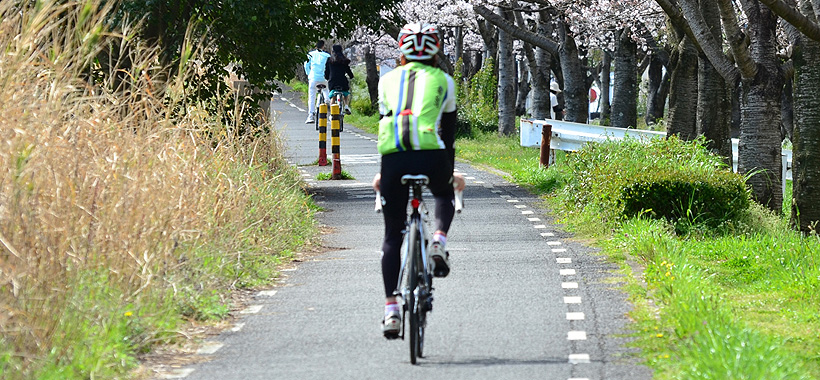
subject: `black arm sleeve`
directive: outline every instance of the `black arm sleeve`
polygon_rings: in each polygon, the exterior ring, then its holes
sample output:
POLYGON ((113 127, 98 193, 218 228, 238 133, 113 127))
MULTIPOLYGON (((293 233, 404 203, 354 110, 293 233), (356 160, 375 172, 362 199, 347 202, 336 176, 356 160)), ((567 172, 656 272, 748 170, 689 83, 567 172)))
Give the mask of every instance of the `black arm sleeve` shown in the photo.
POLYGON ((349 65, 346 68, 346 72, 351 79, 354 78, 354 75, 349 65))
POLYGON ((441 132, 440 136, 445 145, 445 149, 450 160, 451 166, 454 167, 454 155, 455 157, 454 144, 457 120, 457 112, 443 113, 441 120, 441 132))
POLYGON ((330 66, 329 62, 325 64, 324 76, 325 80, 329 80, 330 76, 330 66))

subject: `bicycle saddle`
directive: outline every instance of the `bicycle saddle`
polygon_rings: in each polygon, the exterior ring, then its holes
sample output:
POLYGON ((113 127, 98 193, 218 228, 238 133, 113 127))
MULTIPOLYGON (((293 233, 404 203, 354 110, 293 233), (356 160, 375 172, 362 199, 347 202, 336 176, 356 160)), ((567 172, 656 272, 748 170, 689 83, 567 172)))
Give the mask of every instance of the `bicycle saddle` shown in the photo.
POLYGON ((429 182, 429 177, 425 175, 421 174, 417 175, 403 175, 401 178, 401 183, 404 185, 408 183, 419 183, 423 185, 427 185, 429 182))
POLYGON ((326 88, 326 85, 324 84, 317 84, 316 87, 318 89, 322 89, 326 88))

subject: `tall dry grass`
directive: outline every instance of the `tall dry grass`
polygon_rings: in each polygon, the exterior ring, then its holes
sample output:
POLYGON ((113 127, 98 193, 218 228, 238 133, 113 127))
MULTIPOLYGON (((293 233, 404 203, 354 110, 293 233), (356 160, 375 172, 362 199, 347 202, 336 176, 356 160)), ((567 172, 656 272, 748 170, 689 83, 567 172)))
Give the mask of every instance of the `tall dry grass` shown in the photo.
MULTIPOLYGON (((136 363, 135 355, 155 342, 174 339, 181 313, 195 318, 221 306, 220 294, 229 286, 252 285, 270 279, 277 256, 312 238, 309 204, 298 186, 297 175, 284 164, 275 135, 240 140, 231 136, 219 117, 199 111, 195 103, 186 103, 183 116, 170 110, 182 103, 184 81, 174 77, 167 83, 157 82, 156 52, 152 47, 133 45, 139 40, 105 30, 104 19, 111 9, 94 0, 85 2, 38 2, 36 7, 14 2, 0 2, 0 233, 0 378, 118 378, 136 363), (129 66, 119 62, 94 63, 102 50, 114 48, 128 57, 129 66)), ((181 75, 194 75, 196 69, 185 65, 181 75)), ((197 49, 192 49, 187 63, 196 59, 197 49)))

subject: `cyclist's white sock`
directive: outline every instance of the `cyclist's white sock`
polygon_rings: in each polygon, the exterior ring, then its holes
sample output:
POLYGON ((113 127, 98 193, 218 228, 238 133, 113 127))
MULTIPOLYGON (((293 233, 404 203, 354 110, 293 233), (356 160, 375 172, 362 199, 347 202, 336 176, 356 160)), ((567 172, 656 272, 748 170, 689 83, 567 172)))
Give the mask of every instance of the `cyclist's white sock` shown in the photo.
POLYGON ((436 231, 433 236, 432 240, 434 241, 432 242, 438 242, 446 246, 446 234, 440 231, 436 231))
POLYGON ((399 313, 399 306, 397 302, 394 301, 386 303, 385 308, 385 315, 395 314, 399 313))

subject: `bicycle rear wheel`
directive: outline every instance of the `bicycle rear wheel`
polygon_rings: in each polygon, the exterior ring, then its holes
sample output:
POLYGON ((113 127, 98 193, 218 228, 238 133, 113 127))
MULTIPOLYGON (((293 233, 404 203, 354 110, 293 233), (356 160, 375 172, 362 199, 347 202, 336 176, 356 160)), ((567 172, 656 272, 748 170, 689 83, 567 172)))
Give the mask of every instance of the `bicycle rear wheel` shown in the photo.
POLYGON ((419 264, 421 252, 420 251, 420 239, 417 221, 412 221, 410 228, 409 237, 410 249, 407 251, 410 256, 408 272, 408 285, 409 289, 407 302, 409 318, 409 329, 410 337, 409 341, 410 349, 410 360, 412 364, 416 364, 418 357, 421 357, 421 339, 423 339, 423 331, 421 327, 419 315, 422 312, 417 295, 419 275, 418 275, 420 268, 419 264))
POLYGON ((316 131, 320 130, 319 129, 319 107, 321 100, 322 99, 320 95, 317 95, 315 102, 315 109, 313 110, 314 116, 314 122, 316 131))

